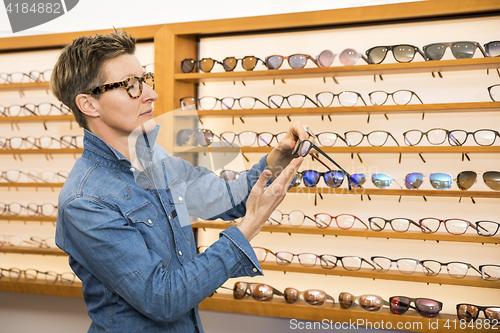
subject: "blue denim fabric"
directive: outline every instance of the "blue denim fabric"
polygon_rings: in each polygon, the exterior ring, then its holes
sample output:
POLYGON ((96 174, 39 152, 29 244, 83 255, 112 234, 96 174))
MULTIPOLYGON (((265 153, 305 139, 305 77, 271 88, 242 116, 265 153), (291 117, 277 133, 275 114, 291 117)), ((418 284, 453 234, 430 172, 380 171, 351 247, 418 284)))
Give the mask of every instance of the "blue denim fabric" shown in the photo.
POLYGON ((143 332, 203 332, 198 312, 198 304, 213 292, 229 278, 262 275, 262 271, 251 245, 237 227, 233 226, 221 232, 219 239, 203 253, 198 255, 189 216, 198 216, 204 219, 222 218, 227 220, 244 216, 246 199, 253 185, 267 165, 265 157, 234 181, 226 182, 205 168, 193 166, 184 160, 170 155, 155 142, 159 130, 158 126, 154 131, 138 139, 136 146, 137 154, 146 172, 134 166, 121 154, 91 132, 85 130, 83 155, 77 160, 59 196, 56 241, 57 245, 69 255, 69 263, 83 284, 82 291, 92 323, 88 332, 143 332))

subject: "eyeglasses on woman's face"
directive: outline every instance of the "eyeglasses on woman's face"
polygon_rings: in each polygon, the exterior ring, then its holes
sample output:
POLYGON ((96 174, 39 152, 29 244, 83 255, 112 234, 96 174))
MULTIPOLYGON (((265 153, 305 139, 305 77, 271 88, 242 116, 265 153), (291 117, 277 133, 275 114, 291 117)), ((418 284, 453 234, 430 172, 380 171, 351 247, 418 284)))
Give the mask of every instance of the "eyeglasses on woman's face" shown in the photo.
POLYGON ((102 85, 86 91, 82 94, 90 94, 97 95, 105 92, 111 90, 118 88, 125 88, 129 96, 133 99, 137 99, 142 95, 143 87, 143 83, 145 83, 154 90, 155 89, 154 74, 150 72, 145 74, 141 77, 132 77, 128 78, 124 81, 111 83, 102 85))

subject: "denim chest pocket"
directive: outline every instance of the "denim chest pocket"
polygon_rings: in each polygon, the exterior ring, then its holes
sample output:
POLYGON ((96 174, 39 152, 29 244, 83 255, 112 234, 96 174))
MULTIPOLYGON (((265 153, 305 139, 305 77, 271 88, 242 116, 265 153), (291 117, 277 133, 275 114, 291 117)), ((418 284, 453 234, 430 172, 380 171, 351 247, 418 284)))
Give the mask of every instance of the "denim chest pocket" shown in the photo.
POLYGON ((158 213, 150 202, 146 204, 141 206, 137 208, 131 212, 127 214, 129 220, 135 227, 139 224, 143 224, 148 227, 153 227, 157 223, 158 219, 158 213))
POLYGON ((131 225, 141 233, 148 248, 161 256, 164 265, 168 264, 170 260, 170 255, 167 237, 163 232, 159 225, 158 213, 152 203, 149 202, 134 209, 126 215, 131 225))

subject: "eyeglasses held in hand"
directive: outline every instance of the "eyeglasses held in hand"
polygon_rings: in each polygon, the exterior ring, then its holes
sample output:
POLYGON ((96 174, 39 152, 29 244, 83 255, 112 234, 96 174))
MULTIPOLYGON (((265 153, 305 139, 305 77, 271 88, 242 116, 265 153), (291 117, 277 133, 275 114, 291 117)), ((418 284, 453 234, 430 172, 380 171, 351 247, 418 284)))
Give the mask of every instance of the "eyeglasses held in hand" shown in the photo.
POLYGON ((450 145, 455 146, 460 146, 464 145, 467 140, 469 135, 471 135, 477 145, 484 146, 492 146, 495 142, 497 137, 500 137, 500 133, 498 131, 490 129, 481 129, 473 132, 468 132, 464 130, 455 130, 449 131, 448 136, 448 140, 450 145))
POLYGON ((433 145, 438 145, 443 144, 448 136, 449 131, 445 129, 439 128, 434 128, 424 132, 417 130, 410 130, 403 133, 404 143, 409 146, 414 146, 419 144, 424 136, 429 143, 433 145))
POLYGON ((284 102, 286 101, 290 108, 302 108, 305 104, 308 101, 316 107, 319 105, 306 95, 302 94, 293 94, 288 96, 284 96, 275 94, 268 97, 268 104, 270 108, 281 108, 284 102))
POLYGON ((343 91, 337 94, 328 91, 324 91, 317 94, 315 96, 318 103, 317 105, 323 107, 329 107, 333 102, 336 96, 337 97, 340 105, 346 107, 355 106, 360 99, 366 107, 367 104, 358 92, 350 91, 343 91))
POLYGON ((407 62, 411 62, 414 58, 417 52, 425 59, 424 55, 421 50, 417 47, 412 45, 404 44, 398 44, 400 45, 384 46, 376 46, 371 48, 366 51, 366 55, 369 61, 374 64, 378 64, 382 63, 385 59, 389 51, 392 51, 395 60, 402 63, 407 62))
POLYGON ((425 55, 425 60, 441 60, 443 57, 447 48, 450 48, 453 56, 457 59, 468 59, 473 57, 478 47, 484 57, 487 57, 483 49, 479 43, 470 41, 461 41, 459 42, 437 43, 428 44, 423 47, 423 51, 425 55))
POLYGON ((482 236, 486 236, 488 237, 496 235, 498 231, 500 228, 500 223, 492 221, 477 221, 476 223, 475 221, 476 229, 477 233, 482 236))
POLYGON ((191 97, 185 97, 180 100, 181 108, 183 110, 191 110, 195 109, 204 110, 214 110, 219 102, 223 110, 233 109, 236 104, 236 102, 240 109, 244 109, 247 110, 255 108, 258 102, 269 109, 269 106, 258 98, 248 96, 244 96, 239 98, 227 97, 221 99, 214 97, 210 96, 206 96, 198 99, 191 97))
POLYGON ((275 55, 269 56, 265 58, 265 62, 269 70, 270 69, 279 69, 282 65, 285 59, 287 60, 290 67, 294 69, 301 68, 306 66, 308 60, 311 60, 318 67, 318 64, 315 59, 311 56, 306 54, 293 54, 289 56, 275 55))
POLYGON ((364 222, 356 216, 349 214, 340 214, 336 216, 331 215, 326 213, 319 213, 314 215, 314 220, 318 228, 323 229, 328 228, 334 220, 339 228, 343 230, 347 230, 352 228, 357 220, 358 221, 365 226, 366 230, 368 228, 364 222))
POLYGON ((310 289, 302 292, 295 288, 288 287, 284 291, 284 298, 286 303, 291 304, 296 303, 300 298, 302 296, 306 303, 310 305, 317 306, 321 306, 326 303, 329 298, 334 304, 334 298, 326 293, 325 291, 316 289, 310 289))
POLYGON ((406 218, 399 218, 387 219, 380 217, 369 217, 368 219, 370 228, 374 231, 383 231, 388 223, 391 227, 394 232, 407 232, 411 224, 419 228, 420 228, 420 225, 410 219, 406 218))
POLYGON ((454 278, 464 278, 467 274, 468 271, 471 267, 480 274, 482 273, 476 268, 469 263, 461 262, 454 262, 442 263, 438 261, 434 260, 422 260, 420 262, 423 268, 423 272, 427 275, 431 276, 435 276, 439 274, 443 266, 447 266, 447 271, 450 276, 454 278))
POLYGON ((377 312, 381 311, 384 305, 389 306, 389 303, 380 296, 376 295, 367 295, 355 296, 350 293, 346 292, 341 292, 338 297, 339 304, 342 309, 350 309, 354 306, 357 301, 362 310, 369 312, 377 312))
POLYGON ((337 267, 339 261, 345 270, 352 271, 357 271, 361 269, 363 262, 375 269, 375 266, 368 261, 363 258, 356 256, 337 256, 328 254, 324 254, 319 256, 321 267, 327 269, 332 269, 337 267))
POLYGON ((304 222, 307 218, 308 219, 314 222, 314 219, 304 214, 302 211, 298 210, 291 211, 290 213, 286 214, 285 214, 278 210, 275 210, 270 216, 267 221, 271 224, 276 224, 281 225, 284 220, 288 221, 289 224, 293 226, 301 226, 304 222))
POLYGON ((133 99, 137 99, 142 95, 143 87, 143 83, 146 83, 150 88, 155 89, 154 74, 149 72, 140 77, 130 77, 123 81, 106 84, 88 90, 82 93, 87 94, 98 95, 107 91, 122 87, 126 89, 128 95, 133 99))
POLYGON ((373 256, 369 259, 374 263, 376 267, 375 269, 381 272, 386 272, 392 267, 392 263, 396 263, 396 266, 399 272, 403 274, 411 274, 415 272, 416 268, 420 262, 419 260, 411 258, 406 258, 392 259, 387 257, 381 256, 373 256))
POLYGON ((493 102, 494 101, 500 101, 500 84, 496 84, 489 87, 488 86, 488 91, 489 95, 493 102))
MULTIPOLYGON (((337 163, 332 159, 323 151, 315 145, 309 140, 302 140, 304 141, 299 141, 298 143, 292 152, 292 155, 297 155, 301 157, 304 157, 308 155, 311 150, 312 149, 321 154, 340 169, 346 178, 349 179, 350 175, 337 163)), ((350 191, 351 189, 351 182, 348 182, 348 187, 350 191)), ((317 158, 313 157, 314 158, 321 162, 322 164, 326 166, 326 165, 317 158)), ((331 170, 329 171, 333 174, 331 170)))
POLYGON ((266 284, 258 283, 236 282, 233 289, 233 297, 236 299, 242 299, 246 296, 252 296, 255 300, 260 301, 269 301, 273 299, 273 295, 283 296, 283 293, 276 289, 266 284))
POLYGON ((484 313, 486 320, 483 320, 483 324, 488 323, 493 326, 500 324, 500 306, 481 306, 470 304, 465 303, 461 303, 456 305, 457 316, 460 321, 464 321, 469 322, 477 320, 478 317, 481 311, 484 313))
POLYGON ((396 105, 405 105, 409 104, 414 95, 422 105, 423 103, 419 96, 415 92, 408 90, 401 89, 390 93, 383 91, 379 90, 371 92, 368 95, 373 106, 374 105, 384 105, 387 101, 390 96, 396 105))
POLYGON ((410 307, 414 309, 421 315, 429 318, 437 316, 442 309, 442 302, 436 300, 424 298, 412 298, 404 296, 394 296, 389 298, 390 308, 391 312, 395 314, 401 315, 407 312, 410 307), (415 306, 411 306, 412 302, 415 306))
POLYGON ((392 138, 395 143, 399 146, 399 144, 392 134, 390 132, 378 130, 376 130, 366 134, 358 131, 349 131, 344 133, 345 141, 347 145, 352 147, 360 145, 365 137, 367 138, 368 142, 371 146, 378 147, 383 146, 386 144, 389 137, 392 138))

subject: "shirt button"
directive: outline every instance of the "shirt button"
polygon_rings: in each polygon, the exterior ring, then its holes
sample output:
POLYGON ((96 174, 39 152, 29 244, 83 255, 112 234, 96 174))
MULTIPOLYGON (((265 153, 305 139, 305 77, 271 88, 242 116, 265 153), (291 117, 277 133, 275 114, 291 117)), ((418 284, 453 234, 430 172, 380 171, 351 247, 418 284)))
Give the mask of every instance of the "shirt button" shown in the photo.
POLYGON ((180 195, 178 198, 179 201, 182 201, 183 199, 180 195))
POLYGON ((131 167, 133 168, 130 168, 131 173, 132 172, 135 172, 135 168, 131 167))
POLYGON ((153 223, 151 219, 150 220, 149 218, 147 222, 151 225, 153 223))
POLYGON ((182 256, 183 252, 182 254, 182 251, 177 252, 180 253, 178 254, 182 256))
POLYGON ((252 269, 255 274, 257 271, 257 270, 258 269, 254 268, 252 269))

